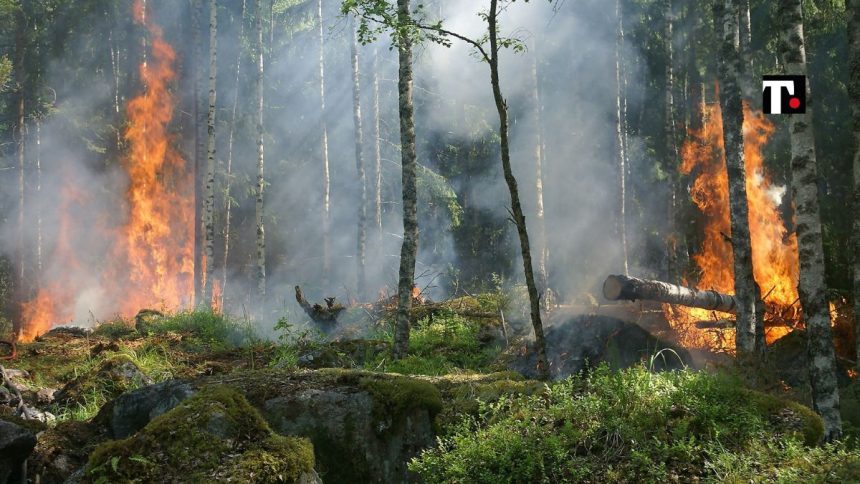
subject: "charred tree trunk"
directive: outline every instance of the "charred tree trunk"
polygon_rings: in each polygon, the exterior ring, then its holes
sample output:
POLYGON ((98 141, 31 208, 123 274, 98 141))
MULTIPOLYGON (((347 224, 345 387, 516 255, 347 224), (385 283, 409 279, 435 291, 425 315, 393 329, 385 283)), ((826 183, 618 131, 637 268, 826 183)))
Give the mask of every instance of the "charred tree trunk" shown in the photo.
POLYGON ((357 30, 353 27, 351 49, 353 92, 353 110, 354 132, 355 155, 360 197, 358 209, 357 244, 356 250, 357 268, 357 293, 361 299, 365 294, 366 288, 366 244, 367 222, 367 189, 365 167, 363 152, 363 137, 360 96, 361 92, 360 85, 360 67, 359 63, 357 30))
POLYGON ((642 300, 655 301, 734 314, 736 310, 736 301, 734 296, 711 291, 698 290, 660 281, 640 279, 623 275, 609 275, 605 281, 603 287, 603 295, 609 300, 642 300))
POLYGON ((740 88, 738 82, 743 71, 738 50, 738 35, 737 24, 738 0, 726 0, 721 8, 715 9, 716 18, 722 18, 722 38, 720 67, 721 79, 720 99, 724 130, 723 135, 728 176, 731 229, 731 238, 733 253, 734 283, 737 305, 736 351, 740 354, 744 353, 752 354, 755 346, 756 310, 756 287, 753 277, 750 236, 748 203, 745 184, 744 145, 742 132, 743 116, 740 88))
MULTIPOLYGON (((224 299, 227 291, 228 269, 228 263, 230 244, 232 205, 231 196, 233 151, 236 116, 240 91, 240 81, 242 52, 240 48, 236 60, 234 94, 228 140, 228 151, 224 184, 224 201, 223 254, 222 260, 221 289, 221 299, 218 306, 224 308, 224 299)), ((246 4, 246 0, 243 0, 242 5, 238 42, 240 46, 244 40, 244 35, 246 4)))
MULTIPOLYGON (((418 247, 417 190, 417 163, 416 140, 414 121, 412 53, 412 40, 407 28, 398 29, 399 74, 398 85, 401 146, 402 189, 404 238, 401 249, 398 288, 398 300, 394 339, 392 354, 395 359, 405 357, 408 349, 409 335, 409 317, 412 304, 412 290, 414 283, 414 273, 418 247)), ((410 0, 397 0, 398 24, 404 26, 410 24, 410 0)))
POLYGON ((535 335, 535 341, 538 354, 537 357, 538 373, 542 379, 549 379, 549 370, 546 353, 546 346, 541 318, 539 296, 535 282, 528 235, 525 218, 520 201, 517 181, 513 174, 510 157, 508 135, 508 120, 507 105, 500 88, 499 69, 499 48, 497 24, 498 16, 498 0, 491 0, 489 12, 487 17, 490 49, 489 62, 494 99, 499 117, 501 155, 504 177, 510 193, 513 219, 518 232, 526 282, 529 296, 531 319, 535 335))
POLYGON ((664 36, 664 45, 666 57, 665 72, 665 89, 664 93, 665 101, 664 109, 665 115, 664 133, 666 158, 668 162, 669 182, 669 192, 666 241, 668 261, 668 277, 674 282, 679 282, 682 274, 679 250, 681 246, 678 228, 678 207, 679 167, 674 114, 675 110, 674 91, 675 76, 674 69, 673 26, 674 19, 673 0, 664 0, 665 27, 664 36))
POLYGON ((618 160, 618 177, 619 195, 618 218, 617 223, 622 255, 622 267, 625 275, 629 274, 628 261, 628 246, 627 241, 626 204, 626 158, 624 134, 623 106, 622 53, 624 37, 623 22, 623 14, 620 0, 616 0, 615 10, 617 22, 617 27, 615 51, 616 111, 616 137, 618 160))
MULTIPOLYGON (((805 114, 792 114, 789 118, 789 128, 791 135, 791 185, 793 199, 795 203, 796 225, 800 265, 798 288, 807 330, 810 380, 814 407, 825 422, 825 437, 828 441, 839 438, 842 432, 835 364, 835 359, 828 302, 826 298, 825 271, 818 192, 818 174, 813 129, 811 93, 807 82, 807 104, 805 114)), ((792 75, 807 75, 801 0, 781 0, 779 17, 784 22, 781 43, 782 55, 786 73, 792 75)))
POLYGON ((752 105, 758 105, 761 97, 755 84, 753 76, 753 61, 751 44, 752 40, 750 4, 750 0, 740 0, 739 13, 739 35, 741 58, 745 72, 741 79, 741 88, 744 99, 752 105))
POLYGON ((848 88, 853 120, 854 149, 853 160, 853 240, 854 254, 853 267, 854 271, 853 278, 854 324, 856 340, 856 361, 857 369, 860 370, 860 0, 847 0, 846 4, 847 10, 849 49, 849 68, 850 74, 848 88))
POLYGON ((209 19, 209 65, 207 131, 207 155, 206 174, 204 190, 204 211, 203 222, 204 244, 204 273, 202 277, 203 293, 202 304, 209 308, 214 308, 213 296, 214 274, 215 265, 214 254, 214 241, 215 237, 214 222, 215 182, 215 138, 216 94, 217 60, 217 0, 210 0, 209 5, 210 12, 209 19))
POLYGON ((266 263, 264 217, 264 190, 265 186, 264 171, 263 85, 264 75, 263 53, 262 0, 255 0, 255 50, 256 72, 255 81, 256 115, 257 171, 255 193, 256 248, 256 255, 255 280, 258 298, 260 302, 264 301, 266 294, 266 263))
POLYGON ((330 233, 331 227, 330 180, 327 127, 326 116, 325 76, 324 31, 322 12, 323 8, 322 0, 318 0, 316 12, 317 30, 319 45, 319 81, 320 103, 320 123, 322 171, 323 191, 322 210, 323 249, 322 287, 328 288, 331 268, 331 237, 330 233))

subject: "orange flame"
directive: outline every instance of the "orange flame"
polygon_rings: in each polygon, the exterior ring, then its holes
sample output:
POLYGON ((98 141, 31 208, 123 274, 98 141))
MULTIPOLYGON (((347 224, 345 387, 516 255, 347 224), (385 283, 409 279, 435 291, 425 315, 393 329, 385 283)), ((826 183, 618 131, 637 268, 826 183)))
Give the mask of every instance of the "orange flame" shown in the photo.
MULTIPOLYGON (((168 128, 173 116, 174 100, 169 88, 175 77, 173 66, 176 56, 174 50, 164 39, 160 28, 146 21, 144 1, 135 0, 133 6, 134 20, 146 28, 151 41, 151 61, 141 64, 140 73, 144 91, 127 103, 128 126, 123 135, 130 148, 121 165, 129 179, 125 194, 126 219, 123 226, 108 231, 113 243, 100 275, 106 315, 132 316, 142 308, 176 309, 185 305, 193 293, 193 185, 184 160, 172 146, 173 140, 168 128)), ((73 310, 75 295, 70 284, 55 280, 40 289, 34 299, 22 304, 22 318, 25 324, 20 339, 27 342, 56 324, 70 321, 74 317, 73 310)), ((58 243, 54 250, 54 259, 64 261, 64 272, 82 272, 68 243, 69 212, 65 204, 60 209, 61 222, 58 243)))
MULTIPOLYGON (((774 185, 764 167, 762 151, 775 127, 759 112, 755 112, 745 105, 743 126, 746 181, 754 278, 761 288, 768 308, 778 308, 780 313, 790 312, 797 301, 798 255, 796 236, 788 233, 779 210, 780 200, 786 188, 774 185)), ((699 251, 693 258, 701 274, 696 287, 734 294, 734 287, 728 190, 728 178, 725 161, 722 120, 719 103, 706 106, 704 125, 700 130, 691 131, 681 150, 681 173, 696 176, 690 188, 691 198, 705 218, 704 238, 699 251)), ((691 325, 692 322, 713 319, 715 315, 710 311, 692 308, 666 308, 667 316, 672 324, 682 330, 681 339, 684 344, 728 350, 733 349, 733 329, 716 332, 712 330, 700 330, 691 325)), ((771 325, 765 329, 768 342, 774 341, 791 331, 789 327, 771 325)))

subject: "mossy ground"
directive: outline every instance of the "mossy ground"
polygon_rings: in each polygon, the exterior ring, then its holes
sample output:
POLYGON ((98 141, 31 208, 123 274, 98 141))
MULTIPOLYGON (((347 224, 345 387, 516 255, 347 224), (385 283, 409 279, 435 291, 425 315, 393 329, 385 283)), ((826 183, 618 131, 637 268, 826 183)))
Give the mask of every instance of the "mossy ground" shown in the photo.
MULTIPOLYGON (((286 469, 304 466, 315 451, 308 442, 273 435, 256 412, 268 399, 307 388, 352 387, 373 397, 375 429, 386 433, 402 413, 426 408, 443 443, 411 465, 427 481, 593 480, 706 480, 735 482, 763 480, 860 480, 860 454, 847 445, 818 446, 822 423, 806 405, 803 391, 786 392, 784 383, 770 372, 738 367, 705 372, 650 373, 643 368, 614 372, 606 369, 551 385, 529 380, 499 364, 504 342, 499 337, 498 319, 465 317, 457 312, 494 313, 504 302, 495 295, 456 299, 414 324, 408 357, 397 362, 389 359, 391 333, 383 321, 368 340, 328 341, 305 332, 299 339, 293 335, 277 344, 259 341, 244 327, 212 313, 186 313, 152 320, 138 332, 130 320, 106 323, 88 335, 56 333, 21 347, 15 367, 31 372, 30 387, 60 387, 113 361, 132 361, 151 381, 188 378, 203 395, 181 405, 126 441, 104 443, 89 458, 91 477, 117 481, 133 479, 132 471, 151 477, 157 463, 165 479, 260 476, 254 480, 273 481, 286 469), (245 436, 225 440, 208 437, 225 429, 243 429, 245 436), (226 462, 222 457, 238 453, 244 457, 226 462), (308 351, 315 355, 313 365, 307 362, 308 351), (187 466, 171 456, 189 459, 187 466), (276 362, 281 369, 267 369, 276 362)), ((72 444, 88 451, 105 438, 95 424, 76 424, 91 418, 115 392, 106 382, 94 380, 82 400, 53 407, 65 422, 43 434, 59 446, 72 444)), ((857 435, 860 393, 853 386, 843 390, 847 434, 857 435)), ((333 441, 329 448, 349 452, 333 441)), ((324 446, 321 436, 307 436, 324 446)))
POLYGON ((312 472, 314 467, 313 450, 309 440, 282 436, 273 433, 266 422, 241 394, 225 385, 207 388, 164 415, 157 417, 142 430, 128 439, 107 442, 97 447, 90 457, 86 472, 95 482, 152 482, 166 479, 193 482, 215 479, 262 482, 297 482, 302 475, 312 472))
POLYGON ((19 345, 19 358, 14 361, 14 367, 28 372, 31 378, 18 382, 33 389, 45 387, 59 390, 70 382, 79 381, 73 397, 48 408, 62 420, 86 420, 94 416, 104 404, 119 393, 133 389, 148 381, 157 382, 175 378, 185 378, 229 372, 239 369, 263 367, 269 361, 274 350, 274 345, 249 336, 246 328, 241 324, 231 322, 222 316, 207 312, 197 313, 183 313, 154 320, 143 334, 135 330, 133 321, 117 320, 98 325, 91 334, 56 331, 47 334, 30 343, 19 345), (125 381, 114 379, 98 370, 113 362, 130 362, 142 372, 144 379, 125 381))

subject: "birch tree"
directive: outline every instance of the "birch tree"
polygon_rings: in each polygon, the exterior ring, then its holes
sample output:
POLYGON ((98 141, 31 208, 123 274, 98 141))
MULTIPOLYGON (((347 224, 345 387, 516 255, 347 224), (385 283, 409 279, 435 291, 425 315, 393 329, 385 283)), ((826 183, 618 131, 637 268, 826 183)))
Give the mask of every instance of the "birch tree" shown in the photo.
POLYGON ((537 250, 538 256, 537 267, 539 292, 543 292, 544 306, 548 307, 552 299, 549 288, 549 277, 547 265, 548 251, 546 232, 543 185, 544 183, 543 168, 545 156, 544 151, 544 143, 542 127, 542 102, 540 88, 540 80, 538 70, 538 59, 536 46, 534 45, 531 65, 532 95, 532 116, 534 124, 534 140, 535 188, 535 198, 536 208, 535 212, 537 227, 537 250))
POLYGON ((739 0, 724 0, 723 4, 718 0, 715 9, 715 18, 722 19, 722 37, 719 68, 721 81, 720 98, 723 126, 723 136, 728 177, 735 296, 737 301, 736 334, 736 349, 738 354, 752 354, 755 347, 756 303, 757 288, 753 277, 749 221, 749 210, 745 182, 744 143, 742 131, 743 113, 739 80, 742 73, 737 24, 739 0))
POLYGON ((323 235, 323 272, 322 277, 323 287, 328 287, 331 268, 331 233, 330 178, 327 125, 326 118, 325 71, 325 48, 323 18, 323 0, 317 0, 316 17, 319 48, 318 57, 320 106, 320 145, 322 165, 323 195, 322 205, 323 213, 322 221, 323 235))
POLYGON ((374 201, 373 205, 374 213, 374 224, 376 235, 377 253, 377 257, 382 254, 382 169, 381 144, 380 121, 379 92, 379 72, 378 53, 376 47, 374 49, 372 74, 373 94, 373 109, 372 116, 373 120, 374 152, 374 201))
POLYGON ((363 152, 363 137, 360 93, 360 71, 357 32, 353 25, 352 31, 351 54, 353 94, 353 111, 354 133, 355 156, 360 198, 358 207, 357 244, 356 250, 357 274, 357 290, 360 297, 366 292, 366 253, 367 211, 367 190, 364 157, 363 152))
POLYGON ((417 151, 414 121, 412 32, 408 27, 411 23, 410 0, 397 0, 397 43, 399 58, 399 72, 398 81, 401 151, 403 217, 404 235, 401 250, 398 286, 398 300, 393 349, 394 358, 405 357, 408 349, 409 335, 409 314, 412 304, 412 291, 414 283, 414 274, 418 248, 418 237, 419 233, 417 211, 417 151))
MULTIPOLYGON (((201 175, 206 148, 204 143, 205 137, 202 131, 206 122, 203 116, 203 96, 204 88, 202 68, 203 50, 202 18, 203 14, 202 0, 192 0, 192 46, 193 58, 191 62, 191 69, 193 78, 192 91, 194 138, 193 180, 194 186, 194 282, 194 306, 200 305, 203 294, 203 208, 200 201, 204 200, 201 179, 201 175)), ((143 45, 144 65, 146 62, 146 35, 142 38, 143 45)))
POLYGON ((264 74, 263 53, 262 0, 255 0, 255 28, 254 51, 256 66, 256 73, 254 86, 256 109, 255 123, 256 121, 257 169, 255 192, 256 253, 255 264, 255 281, 257 288, 257 297, 262 301, 266 295, 266 264, 264 214, 264 190, 265 186, 264 171, 264 161, 263 88, 263 78, 264 74))
POLYGON ((624 40, 623 15, 621 4, 621 0, 616 0, 615 10, 617 25, 615 52, 616 112, 616 138, 618 162, 619 203, 618 228, 622 253, 622 265, 624 274, 629 275, 628 260, 627 228, 626 217, 627 196, 626 189, 626 149, 624 135, 625 131, 623 115, 623 103, 622 99, 624 95, 622 69, 623 44, 624 40))
POLYGON ((204 209, 203 220, 204 252, 204 273, 202 277, 203 295, 202 304, 210 308, 213 308, 213 291, 215 262, 214 255, 214 241, 215 237, 214 224, 215 166, 216 81, 217 73, 217 0, 210 0, 209 5, 209 70, 208 93, 207 134, 207 159, 204 186, 204 209))
MULTIPOLYGON (((818 189, 818 175, 812 117, 812 101, 810 89, 807 82, 807 102, 805 114, 791 114, 788 121, 791 138, 791 189, 795 206, 796 226, 800 266, 798 286, 801 306, 806 324, 809 372, 814 408, 825 422, 825 440, 840 438, 842 431, 834 352, 828 303, 826 297, 825 271, 818 189)), ((783 23, 781 42, 782 60, 787 75, 806 75, 806 59, 801 0, 781 0, 779 6, 779 17, 783 23)))
POLYGON ((417 210, 418 193, 417 180, 417 153, 414 117, 413 88, 413 43, 417 35, 409 0, 397 0, 396 5, 385 0, 342 0, 341 11, 345 14, 355 14, 360 18, 359 35, 363 44, 374 40, 379 33, 386 30, 392 32, 392 39, 398 51, 398 105, 400 129, 401 159, 402 212, 404 232, 401 248, 392 357, 398 359, 405 357, 408 350, 410 327, 409 317, 413 299, 412 293, 419 237, 417 210))

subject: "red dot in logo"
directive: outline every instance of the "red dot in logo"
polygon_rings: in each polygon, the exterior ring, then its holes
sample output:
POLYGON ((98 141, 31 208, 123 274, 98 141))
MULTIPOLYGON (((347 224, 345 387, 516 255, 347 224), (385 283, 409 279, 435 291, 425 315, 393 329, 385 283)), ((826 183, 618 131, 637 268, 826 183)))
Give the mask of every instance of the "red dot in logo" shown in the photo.
POLYGON ((789 106, 793 109, 797 109, 800 107, 801 103, 800 99, 796 97, 793 97, 789 99, 789 106))

